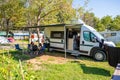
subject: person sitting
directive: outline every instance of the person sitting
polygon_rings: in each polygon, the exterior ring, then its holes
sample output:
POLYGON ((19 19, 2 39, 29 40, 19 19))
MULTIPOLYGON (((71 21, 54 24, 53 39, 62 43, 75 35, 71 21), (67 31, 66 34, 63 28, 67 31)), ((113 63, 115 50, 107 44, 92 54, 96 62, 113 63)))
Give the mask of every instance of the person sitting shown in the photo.
POLYGON ((77 45, 76 49, 79 50, 80 42, 80 34, 78 33, 76 40, 76 47, 77 45))
POLYGON ((38 46, 39 52, 40 54, 44 52, 46 47, 45 48, 45 44, 41 45, 43 44, 39 43, 39 48, 38 46))
POLYGON ((31 52, 33 50, 34 42, 32 42, 28 45, 28 48, 31 52))
POLYGON ((39 50, 41 50, 42 46, 41 42, 40 44, 39 42, 38 49, 39 50))
POLYGON ((38 46, 33 43, 35 42, 31 42, 30 46, 29 47, 30 53, 38 54, 37 53, 38 47, 36 47, 38 46))
POLYGON ((33 45, 33 49, 31 50, 36 51, 38 50, 38 49, 37 45, 33 45))
POLYGON ((41 45, 43 46, 44 44, 44 35, 41 35, 40 40, 41 45))

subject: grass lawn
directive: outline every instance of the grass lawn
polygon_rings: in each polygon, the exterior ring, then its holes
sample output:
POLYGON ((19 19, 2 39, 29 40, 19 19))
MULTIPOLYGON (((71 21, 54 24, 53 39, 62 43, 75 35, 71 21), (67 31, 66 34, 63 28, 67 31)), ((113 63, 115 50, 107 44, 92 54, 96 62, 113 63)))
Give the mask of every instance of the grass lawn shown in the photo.
POLYGON ((67 55, 67 59, 64 58, 64 54, 63 53, 55 52, 52 53, 46 52, 47 53, 39 56, 30 57, 32 56, 25 54, 20 53, 22 52, 14 51, 15 50, 6 51, 0 50, 0 80, 110 80, 112 75, 114 71, 114 68, 110 66, 109 65, 107 61, 101 62, 94 61, 94 60, 88 57, 82 56, 77 59, 74 59, 74 57, 69 55, 67 55))

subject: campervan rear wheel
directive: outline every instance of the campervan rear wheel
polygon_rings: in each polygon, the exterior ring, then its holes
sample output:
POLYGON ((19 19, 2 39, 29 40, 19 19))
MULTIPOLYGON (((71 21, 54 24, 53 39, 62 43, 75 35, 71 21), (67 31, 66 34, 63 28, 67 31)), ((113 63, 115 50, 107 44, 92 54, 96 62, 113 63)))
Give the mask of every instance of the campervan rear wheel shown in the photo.
POLYGON ((102 61, 106 60, 106 55, 104 51, 98 50, 94 52, 93 58, 98 61, 102 61))

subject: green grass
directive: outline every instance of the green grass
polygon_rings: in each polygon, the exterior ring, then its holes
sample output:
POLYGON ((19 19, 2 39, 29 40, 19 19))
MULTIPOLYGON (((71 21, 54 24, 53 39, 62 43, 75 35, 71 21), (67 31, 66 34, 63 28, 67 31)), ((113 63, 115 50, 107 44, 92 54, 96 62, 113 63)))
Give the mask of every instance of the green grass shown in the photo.
MULTIPOLYGON (((103 62, 97 62, 92 59, 88 57, 84 57, 84 56, 79 57, 79 59, 73 59, 67 60, 67 62, 63 64, 59 64, 49 63, 49 61, 54 61, 54 59, 52 58, 48 58, 48 60, 44 62, 44 61, 38 60, 40 59, 36 57, 38 61, 41 61, 42 64, 37 64, 37 66, 36 68, 40 68, 35 70, 34 67, 36 64, 32 64, 25 61, 31 59, 31 57, 27 55, 21 53, 17 51, 11 50, 9 53, 6 51, 1 50, 0 53, 0 80, 22 80, 24 78, 26 80, 110 80, 111 77, 114 71, 114 68, 110 66, 109 65, 107 61, 103 62), (21 65, 21 60, 22 62, 22 68, 21 65)), ((54 53, 48 53, 51 54, 54 56, 54 53)), ((63 54, 56 52, 59 54, 63 54)))
POLYGON ((120 47, 120 42, 119 42, 115 45, 118 47, 120 47))
MULTIPOLYGON (((93 65, 87 65, 82 63, 76 62, 78 63, 74 62, 68 62, 68 63, 60 65, 61 64, 45 64, 43 65, 43 69, 41 70, 36 71, 34 74, 37 80, 40 80, 38 79, 43 80, 110 80, 112 71, 109 71, 113 68, 107 67, 101 67, 93 65), (35 75, 38 74, 40 75, 35 75)), ((98 64, 97 62, 96 64, 98 64)))
MULTIPOLYGON (((46 80, 110 80, 111 76, 111 75, 113 72, 113 68, 109 67, 108 66, 108 65, 104 67, 103 64, 100 68, 100 66, 93 65, 89 65, 78 62, 77 63, 75 62, 69 62, 65 64, 46 64, 42 65, 43 69, 41 70, 36 71, 34 74, 37 80, 40 80, 38 79, 43 80, 41 79, 46 80), (35 74, 40 74, 38 75, 35 74)), ((97 65, 100 63, 96 63, 97 65)))

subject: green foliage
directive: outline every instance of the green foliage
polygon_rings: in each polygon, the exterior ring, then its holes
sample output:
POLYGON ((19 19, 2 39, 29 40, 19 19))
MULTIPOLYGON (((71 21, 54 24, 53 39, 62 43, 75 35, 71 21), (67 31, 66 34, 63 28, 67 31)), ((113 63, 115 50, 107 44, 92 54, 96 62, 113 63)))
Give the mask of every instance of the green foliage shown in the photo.
POLYGON ((23 23, 21 24, 24 25, 23 22, 25 20, 20 20, 23 19, 24 11, 24 5, 23 7, 24 4, 19 0, 7 0, 6 2, 6 0, 2 2, 0 6, 0 16, 1 14, 0 18, 2 19, 2 25, 6 27, 11 26, 9 27, 14 26, 21 26, 19 25, 15 25, 19 22, 23 23), (5 25, 6 23, 7 25, 8 26, 5 25))
POLYGON ((105 29, 109 29, 112 21, 112 17, 110 16, 106 16, 101 19, 101 24, 103 24, 105 28, 105 29))
POLYGON ((93 27, 97 29, 97 24, 100 23, 100 19, 96 17, 94 17, 93 22, 93 27))
POLYGON ((97 26, 97 30, 100 31, 104 31, 105 29, 104 25, 102 23, 98 22, 96 26, 97 26))
POLYGON ((115 45, 118 47, 120 47, 120 42, 119 42, 115 45))
POLYGON ((29 21, 33 23, 32 25, 49 24, 58 23, 62 23, 68 21, 72 16, 70 15, 74 15, 74 10, 72 8, 70 1, 64 0, 43 0, 45 1, 37 0, 30 0, 29 2, 30 6, 28 8, 28 12, 25 13, 29 14, 30 18, 29 21))
POLYGON ((88 25, 93 26, 94 24, 93 25, 94 21, 93 23, 94 17, 94 13, 91 13, 87 11, 87 12, 84 13, 83 21, 88 25))
POLYGON ((72 7, 70 3, 71 2, 65 1, 67 2, 62 3, 60 7, 60 10, 58 11, 56 17, 57 15, 57 22, 60 23, 67 23, 67 21, 70 21, 74 16, 75 18, 75 11, 72 7))
POLYGON ((111 18, 113 17, 108 15, 106 16, 105 16, 100 19, 95 16, 93 12, 92 14, 92 9, 89 9, 87 8, 89 3, 89 0, 85 0, 84 2, 84 6, 81 6, 77 7, 76 11, 77 11, 76 19, 80 18, 88 25, 92 26, 98 30, 99 31, 104 31, 105 29, 114 30, 120 30, 120 25, 119 27, 120 23, 120 15, 116 16, 117 17, 111 18))
POLYGON ((3 53, 2 55, 0 52, 0 64, 3 64, 1 65, 0 66, 0 72, 1 80, 4 80, 2 79, 7 80, 11 80, 20 79, 21 77, 20 70, 18 62, 14 61, 12 56, 10 54, 6 55, 3 53))
POLYGON ((96 17, 94 17, 93 24, 94 22, 94 27, 99 31, 104 31, 105 29, 112 30, 120 30, 120 25, 119 27, 120 23, 120 16, 115 16, 117 17, 113 18, 110 16, 104 16, 104 17, 100 19, 96 17))
POLYGON ((110 28, 112 30, 120 30, 120 15, 119 15, 114 18, 110 28))
POLYGON ((100 19, 95 16, 91 9, 88 8, 89 0, 85 0, 83 6, 80 5, 78 8, 74 9, 72 6, 72 1, 74 0, 0 0, 0 23, 1 29, 3 29, 7 31, 15 27, 30 26, 34 26, 43 24, 47 24, 64 23, 70 23, 69 21, 72 19, 76 19, 80 18, 88 25, 92 26, 98 30, 98 31, 102 31, 106 29, 113 30, 120 30, 120 15, 117 16, 113 18, 112 16, 107 15, 100 19))
MULTIPOLYGON (((6 51, 0 50, 0 64, 3 64, 1 65, 0 66, 0 79, 3 80, 93 80, 94 77, 94 80, 107 80, 111 79, 112 73, 113 75, 114 68, 110 67, 108 64, 108 62, 96 62, 89 58, 83 57, 81 55, 80 59, 76 60, 74 60, 72 59, 67 61, 66 63, 60 64, 49 63, 49 61, 56 61, 52 59, 50 59, 47 61, 41 61, 41 59, 39 58, 37 58, 37 62, 38 61, 42 64, 37 64, 36 62, 32 64, 33 63, 31 63, 24 61, 31 58, 27 56, 29 55, 22 54, 19 52, 13 50, 8 53, 8 51, 6 51), (36 66, 38 67, 33 67, 36 66)), ((49 55, 51 54, 53 57, 53 55, 54 54, 49 53, 49 55)), ((57 54, 56 52, 55 54, 57 54)), ((59 52, 58 54, 60 54, 59 52)))

